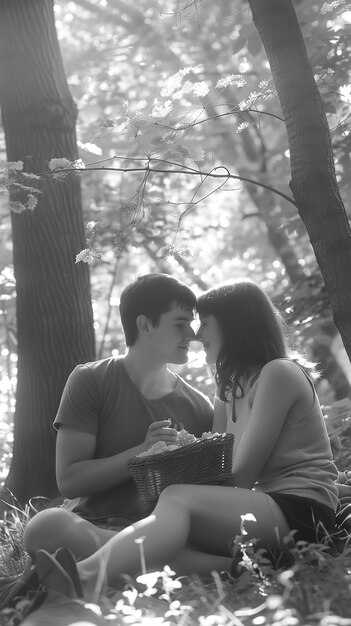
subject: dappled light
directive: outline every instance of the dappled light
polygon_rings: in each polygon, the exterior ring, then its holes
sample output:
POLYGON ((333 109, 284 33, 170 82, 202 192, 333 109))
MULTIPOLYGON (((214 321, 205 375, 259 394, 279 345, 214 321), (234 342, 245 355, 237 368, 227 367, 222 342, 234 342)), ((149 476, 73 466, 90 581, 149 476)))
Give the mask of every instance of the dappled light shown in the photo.
MULTIPOLYGON (((350 0, 254 0, 188 1, 66 0, 1 0, 0 13, 0 485, 16 505, 1 504, 0 569, 23 568, 28 558, 22 544, 23 528, 32 512, 30 500, 35 497, 62 502, 55 475, 55 418, 67 378, 78 364, 125 355, 128 351, 119 312, 121 291, 143 273, 167 273, 187 284, 197 297, 216 284, 244 277, 253 279, 269 296, 291 329, 291 345, 317 364, 320 376, 316 386, 336 464, 342 473, 351 469, 351 295, 350 286, 351 264, 351 86, 350 0)), ((77 625, 94 623, 211 626, 324 623, 350 623, 350 545, 336 558, 319 547, 310 552, 302 545, 294 553, 294 564, 284 573, 272 569, 263 556, 241 537, 245 573, 235 581, 215 571, 210 581, 177 579, 170 567, 131 581, 128 590, 77 611, 77 625)), ((208 364, 203 344, 192 336, 186 359, 170 365, 170 369, 214 402, 216 389, 215 364, 208 364)), ((5 626, 29 625, 25 604, 5 614, 5 626)), ((62 624, 68 624, 66 608, 61 604, 62 624)), ((200 320, 196 314, 190 328, 197 332, 200 320)))

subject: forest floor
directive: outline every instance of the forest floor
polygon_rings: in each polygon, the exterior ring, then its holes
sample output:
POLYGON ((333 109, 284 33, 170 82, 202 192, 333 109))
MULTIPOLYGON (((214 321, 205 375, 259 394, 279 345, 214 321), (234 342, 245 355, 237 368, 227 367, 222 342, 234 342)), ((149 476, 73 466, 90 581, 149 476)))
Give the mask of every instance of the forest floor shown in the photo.
MULTIPOLYGON (((164 570, 130 582, 123 591, 119 591, 108 597, 97 593, 95 601, 72 600, 50 593, 43 604, 33 611, 33 598, 20 599, 14 606, 0 610, 0 626, 87 626, 91 625, 150 626, 351 626, 351 535, 350 540, 339 554, 333 555, 323 546, 298 545, 293 551, 291 564, 288 569, 274 570, 270 564, 248 544, 241 545, 245 553, 244 571, 237 580, 214 572, 207 581, 196 577, 178 579, 168 568, 164 570)), ((15 508, 10 516, 0 521, 0 594, 1 590, 1 576, 15 576, 20 574, 28 557, 23 549, 22 540, 23 529, 29 513, 15 508)), ((351 469, 351 409, 349 400, 326 407, 327 423, 335 460, 340 470, 351 469)))
MULTIPOLYGON (((43 604, 33 611, 33 597, 19 600, 14 607, 3 609, 0 613, 0 626, 88 626, 94 624, 157 626, 267 626, 303 626, 319 624, 323 626, 351 626, 351 548, 347 544, 340 555, 334 556, 323 546, 298 545, 291 554, 293 558, 289 569, 276 570, 259 554, 253 552, 252 544, 240 544, 244 551, 244 572, 236 579, 214 572, 208 581, 196 577, 179 579, 167 567, 161 572, 151 573, 128 583, 123 591, 119 591, 108 597, 100 595, 92 602, 73 600, 51 593, 46 598, 43 604)), ((2 525, 0 544, 0 574, 18 574, 23 568, 27 558, 21 543, 21 521, 17 519, 16 523, 2 525)))

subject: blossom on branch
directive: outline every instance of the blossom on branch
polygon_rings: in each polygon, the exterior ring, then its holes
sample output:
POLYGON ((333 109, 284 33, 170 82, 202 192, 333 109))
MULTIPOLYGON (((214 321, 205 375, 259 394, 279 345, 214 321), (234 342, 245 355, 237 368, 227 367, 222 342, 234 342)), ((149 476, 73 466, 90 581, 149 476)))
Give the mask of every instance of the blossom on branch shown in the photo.
POLYGON ((20 202, 16 201, 10 201, 9 203, 9 207, 12 212, 17 213, 21 213, 25 211, 26 210, 26 206, 20 202))
POLYGON ((344 4, 345 0, 331 0, 333 1, 326 2, 322 5, 321 10, 321 14, 324 15, 333 11, 339 7, 339 6, 344 4))
POLYGON ((95 251, 90 248, 86 248, 79 252, 76 256, 75 263, 82 262, 86 263, 91 264, 94 262, 95 258, 97 258, 101 257, 101 253, 99 253, 95 251))
POLYGON ((190 247, 186 246, 182 246, 178 248, 173 244, 167 244, 159 249, 157 256, 161 258, 165 258, 173 256, 175 258, 180 257, 184 259, 189 259, 193 257, 193 253, 190 247))
POLYGON ((154 101, 154 105, 152 110, 151 117, 158 118, 165 118, 172 111, 173 105, 171 100, 165 100, 164 102, 160 101, 156 98, 154 101))
POLYGON ((28 197, 26 205, 26 208, 31 211, 33 211, 37 205, 38 201, 38 198, 32 194, 29 194, 28 197))
POLYGON ((246 83, 246 79, 241 75, 236 75, 232 74, 222 78, 217 81, 216 88, 224 89, 225 88, 229 86, 236 85, 234 86, 240 87, 244 86, 246 83))
POLYGON ((23 169, 23 161, 18 161, 14 162, 8 162, 5 164, 3 165, 10 171, 22 171, 23 169))
POLYGON ((78 159, 74 161, 72 161, 66 158, 52 158, 48 164, 49 168, 53 173, 53 177, 57 179, 61 179, 65 178, 68 174, 73 173, 79 175, 81 170, 85 169, 85 164, 82 159, 78 159))
POLYGON ((68 169, 72 167, 73 163, 69 159, 65 158, 52 158, 48 164, 50 171, 54 171, 58 169, 68 169))

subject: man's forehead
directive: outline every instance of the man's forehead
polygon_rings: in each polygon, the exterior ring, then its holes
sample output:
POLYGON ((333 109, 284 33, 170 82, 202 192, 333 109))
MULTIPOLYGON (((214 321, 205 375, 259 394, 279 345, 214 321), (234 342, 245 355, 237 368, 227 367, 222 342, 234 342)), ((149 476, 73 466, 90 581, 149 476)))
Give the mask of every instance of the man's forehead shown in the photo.
POLYGON ((194 311, 191 309, 186 308, 176 304, 171 307, 171 309, 165 314, 175 319, 184 320, 188 321, 192 321, 194 318, 194 311))

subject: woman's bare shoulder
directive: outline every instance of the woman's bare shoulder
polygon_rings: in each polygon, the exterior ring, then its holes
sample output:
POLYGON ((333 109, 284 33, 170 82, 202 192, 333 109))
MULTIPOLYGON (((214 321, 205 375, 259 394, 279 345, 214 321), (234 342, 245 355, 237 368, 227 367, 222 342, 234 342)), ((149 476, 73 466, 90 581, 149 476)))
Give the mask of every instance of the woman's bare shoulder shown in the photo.
POLYGON ((299 381, 302 383, 308 382, 308 375, 299 365, 292 360, 287 358, 278 358, 280 359, 275 359, 265 364, 262 369, 260 375, 260 380, 268 383, 271 381, 277 384, 290 384, 293 382, 299 383, 299 381))

